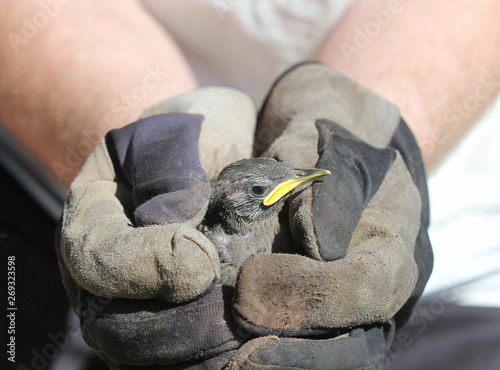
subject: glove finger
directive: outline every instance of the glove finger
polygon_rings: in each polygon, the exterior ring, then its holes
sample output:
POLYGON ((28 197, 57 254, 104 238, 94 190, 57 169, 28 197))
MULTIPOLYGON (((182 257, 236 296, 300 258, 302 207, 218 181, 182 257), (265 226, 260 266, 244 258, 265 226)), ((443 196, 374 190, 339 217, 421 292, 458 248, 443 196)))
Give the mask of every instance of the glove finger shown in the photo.
POLYGON ((174 114, 156 115, 133 123, 123 128, 110 131, 106 137, 106 143, 115 167, 118 182, 128 182, 131 187, 135 208, 134 213, 136 225, 184 223, 194 218, 199 221, 205 212, 210 190, 210 186, 205 172, 200 163, 198 145, 203 117, 189 114, 176 113, 174 114))
POLYGON ((299 339, 268 337, 255 339, 243 345, 237 352, 225 368, 231 370, 241 369, 248 370, 267 369, 271 367, 275 369, 304 369, 312 370, 337 369, 341 370, 356 369, 380 369, 394 334, 394 326, 392 320, 386 324, 373 326, 368 328, 357 328, 344 335, 329 339, 299 339))
POLYGON ((133 227, 125 213, 123 197, 116 195, 128 192, 122 190, 124 186, 114 181, 113 165, 102 141, 89 158, 78 177, 72 184, 62 219, 60 243, 60 254, 71 275, 81 286, 97 295, 107 297, 148 298, 159 296, 177 302, 192 299, 205 292, 219 275, 218 257, 214 247, 205 236, 191 227, 185 226, 180 231, 179 224, 167 225, 154 225, 138 228, 133 227), (187 266, 186 273, 181 273, 187 266))
POLYGON ((307 193, 300 195, 298 200, 292 201, 291 216, 291 227, 294 240, 304 246, 306 254, 316 259, 331 261, 345 256, 353 233, 358 224, 362 213, 378 189, 395 157, 395 151, 391 149, 377 149, 357 140, 354 136, 335 123, 327 120, 317 120, 316 125, 319 135, 318 149, 319 157, 316 167, 330 170, 333 174, 324 178, 312 185, 312 200, 307 193))

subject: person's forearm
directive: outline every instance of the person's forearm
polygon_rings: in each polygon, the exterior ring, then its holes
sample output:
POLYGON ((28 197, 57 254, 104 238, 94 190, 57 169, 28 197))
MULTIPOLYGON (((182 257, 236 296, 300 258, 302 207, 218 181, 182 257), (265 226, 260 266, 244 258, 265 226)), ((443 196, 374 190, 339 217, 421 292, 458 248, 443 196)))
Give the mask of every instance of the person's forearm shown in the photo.
POLYGON ((4 2, 0 3, 0 35, 1 39, 0 48, 0 120, 61 182, 67 185, 74 177, 92 148, 109 129, 122 126, 137 118, 143 108, 168 97, 190 90, 196 86, 195 80, 175 44, 140 5, 134 1, 105 1, 95 0, 66 2, 54 0, 43 2, 36 1, 4 2))
POLYGON ((350 9, 343 20, 327 39, 319 55, 319 59, 372 88, 390 100, 400 108, 403 117, 411 127, 421 148, 426 166, 430 169, 437 164, 495 96, 500 88, 500 3, 496 0, 418 0, 359 0, 350 9))

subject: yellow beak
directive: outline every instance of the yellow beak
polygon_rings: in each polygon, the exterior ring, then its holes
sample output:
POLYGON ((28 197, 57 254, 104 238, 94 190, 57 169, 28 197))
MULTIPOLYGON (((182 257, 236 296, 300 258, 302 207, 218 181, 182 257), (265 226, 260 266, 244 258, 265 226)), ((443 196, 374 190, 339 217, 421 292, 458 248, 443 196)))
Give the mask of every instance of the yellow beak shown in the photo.
POLYGON ((291 178, 284 181, 275 186, 268 195, 264 198, 263 203, 266 206, 270 206, 277 202, 284 196, 300 185, 311 181, 319 177, 326 175, 331 174, 331 172, 327 170, 323 169, 297 169, 295 175, 291 178))

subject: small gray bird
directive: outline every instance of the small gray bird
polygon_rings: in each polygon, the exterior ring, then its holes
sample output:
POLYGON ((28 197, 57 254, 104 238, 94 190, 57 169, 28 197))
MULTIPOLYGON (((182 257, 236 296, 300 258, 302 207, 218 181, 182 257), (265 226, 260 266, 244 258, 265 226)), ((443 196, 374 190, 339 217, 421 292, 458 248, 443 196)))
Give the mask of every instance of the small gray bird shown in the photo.
POLYGON ((330 174, 330 171, 322 169, 303 169, 293 168, 271 158, 252 158, 238 161, 227 166, 220 173, 216 181, 212 185, 212 190, 207 213, 201 225, 200 229, 215 246, 219 254, 221 265, 221 284, 234 286, 239 267, 247 257, 254 253, 283 253, 293 251, 293 244, 290 233, 280 220, 279 214, 284 205, 285 200, 292 190, 321 176, 330 174))

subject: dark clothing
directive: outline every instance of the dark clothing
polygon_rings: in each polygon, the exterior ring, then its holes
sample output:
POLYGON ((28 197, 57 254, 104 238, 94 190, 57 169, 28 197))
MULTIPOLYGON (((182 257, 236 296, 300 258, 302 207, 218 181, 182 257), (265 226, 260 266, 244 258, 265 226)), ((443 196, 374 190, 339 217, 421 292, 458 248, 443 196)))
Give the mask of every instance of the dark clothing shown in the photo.
MULTIPOLYGON (((0 164, 0 198, 2 204, 0 208, 0 248, 2 256, 1 261, 4 280, 2 289, 7 289, 6 283, 7 277, 8 257, 13 255, 15 264, 15 301, 3 300, 2 328, 3 334, 2 369, 48 369, 51 363, 67 347, 78 331, 77 327, 67 325, 66 321, 69 305, 67 297, 62 285, 53 244, 53 235, 56 223, 22 187, 10 175, 0 164), (11 341, 14 336, 15 348, 14 359, 5 349, 11 341), (15 310, 7 311, 8 302, 13 302, 15 310), (14 312, 15 321, 6 316, 14 312), (15 362, 9 361, 11 357, 15 362)), ((3 297, 7 297, 6 290, 4 290, 3 297)), ((97 365, 91 368, 97 370, 97 365)))
MULTIPOLYGON (((61 282, 53 247, 53 234, 56 224, 38 206, 32 198, 6 173, 5 169, 0 168, 0 191, 2 202, 0 209, 0 238, 3 272, 7 266, 8 256, 15 256, 15 302, 15 332, 15 363, 33 369, 36 363, 40 368, 45 368, 52 357, 56 357, 59 349, 49 335, 65 331, 65 321, 68 305, 68 301, 61 282)), ((4 329, 10 325, 1 325, 4 329)), ((9 341, 11 336, 6 332, 9 341)), ((3 359, 6 353, 2 351, 3 359)))
POLYGON ((472 307, 466 307, 442 303, 438 298, 421 303, 417 306, 409 323, 396 332, 391 348, 388 353, 383 369, 390 370, 446 370, 450 369, 459 370, 500 370, 500 308, 472 307))

